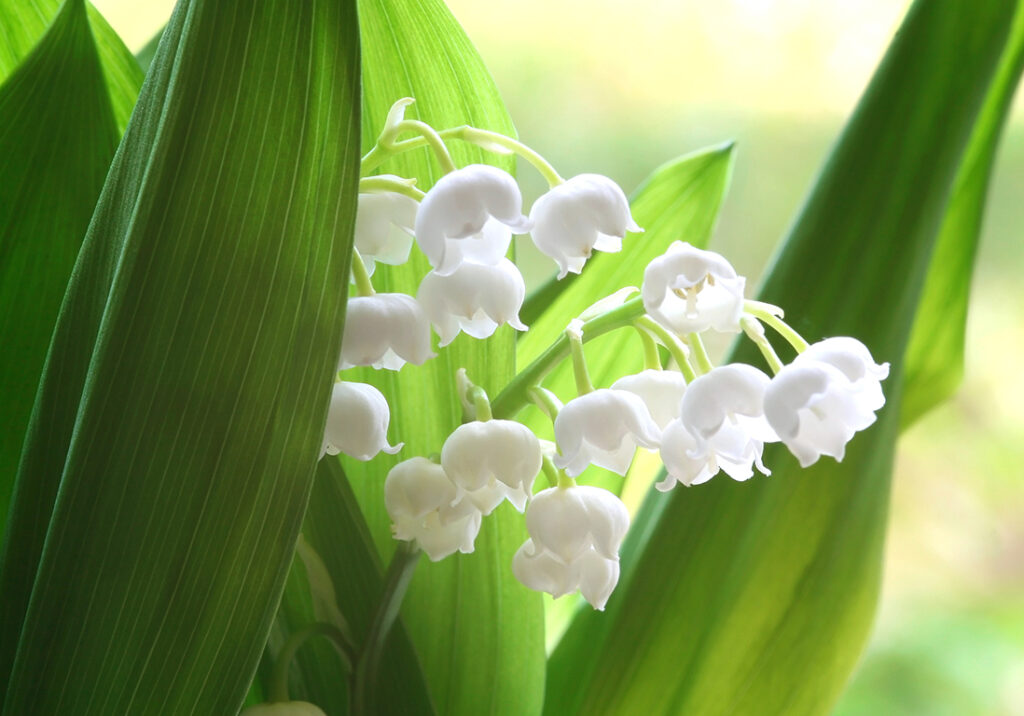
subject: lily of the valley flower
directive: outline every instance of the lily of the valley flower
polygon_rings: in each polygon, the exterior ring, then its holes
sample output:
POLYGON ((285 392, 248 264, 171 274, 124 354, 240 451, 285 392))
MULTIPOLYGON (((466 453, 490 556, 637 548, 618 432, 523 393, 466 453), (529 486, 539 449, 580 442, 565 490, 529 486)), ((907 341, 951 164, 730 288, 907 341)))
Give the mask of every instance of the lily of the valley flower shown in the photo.
POLYGON ((378 293, 371 296, 350 297, 348 304, 339 369, 343 370, 355 366, 370 366, 392 370, 398 370, 407 362, 419 365, 434 356, 430 344, 430 323, 420 304, 412 296, 396 293, 378 293))
POLYGON ((645 271, 642 289, 643 303, 648 314, 660 323, 681 335, 705 330, 709 328, 724 332, 739 332, 743 307, 744 278, 739 276, 725 258, 716 253, 695 248, 687 243, 675 241, 666 253, 650 262, 645 271))
POLYGON ((368 461, 382 451, 391 454, 397 453, 404 444, 390 445, 387 438, 390 415, 389 405, 381 392, 371 385, 355 382, 339 382, 334 384, 325 430, 323 452, 332 455, 343 453, 362 461, 368 461))
POLYGON ((854 338, 838 337, 825 340, 811 346, 775 376, 766 390, 764 407, 768 421, 803 467, 813 464, 824 454, 840 461, 844 458, 846 445, 855 433, 875 423, 875 413, 885 402, 879 382, 888 375, 888 364, 877 365, 865 346, 854 338))
POLYGON ((644 402, 652 418, 660 429, 664 430, 671 421, 679 417, 681 409, 681 402, 686 389, 685 378, 677 371, 649 369, 636 374, 624 376, 611 385, 612 389, 624 390, 638 395, 644 402))
POLYGON ((533 432, 518 422, 506 420, 490 420, 463 424, 448 437, 441 451, 441 465, 457 489, 456 500, 465 496, 485 515, 490 514, 506 497, 521 513, 524 509, 532 492, 533 482, 541 469, 542 455, 540 442, 533 432))
POLYGON ((441 347, 450 344, 461 330, 477 339, 487 338, 493 334, 499 325, 506 323, 521 331, 528 329, 520 320, 518 314, 525 297, 525 284, 519 271, 511 261, 502 257, 499 262, 492 265, 463 262, 448 276, 432 271, 425 276, 420 285, 417 297, 441 338, 441 347))
POLYGON ((556 261, 559 267, 559 280, 569 273, 580 273, 593 250, 618 253, 622 247, 622 241, 627 231, 637 232, 642 230, 632 218, 626 196, 618 185, 607 177, 594 174, 581 174, 552 188, 534 203, 530 212, 530 219, 533 223, 531 235, 538 249, 556 261))
POLYGON ((617 583, 619 575, 618 552, 629 525, 628 512, 621 500, 606 490, 590 486, 551 487, 535 495, 526 512, 526 522, 530 537, 517 552, 513 560, 512 569, 518 580, 531 589, 548 592, 555 598, 579 589, 584 597, 595 609, 602 610, 617 583))
POLYGON ((389 472, 385 482, 385 505, 393 524, 393 534, 397 540, 414 540, 433 562, 456 552, 471 553, 481 525, 482 513, 467 499, 458 500, 456 488, 441 466, 423 457, 415 457, 395 465, 389 472))
MULTIPOLYGON (((688 387, 682 401, 681 421, 694 438, 695 446, 685 451, 687 458, 698 463, 703 462, 716 472, 715 465, 737 481, 751 478, 754 465, 764 474, 771 474, 761 461, 764 443, 779 440, 764 416, 764 394, 771 379, 761 371, 746 364, 731 364, 717 367, 710 372, 695 379, 688 387)), ((691 483, 699 480, 699 474, 691 479, 691 483)))
POLYGON ((397 192, 359 193, 354 236, 355 247, 359 251, 369 274, 373 273, 376 262, 392 265, 400 265, 407 261, 413 241, 412 235, 418 204, 414 199, 397 192))
POLYGON ((464 259, 482 263, 498 263, 507 251, 512 232, 525 233, 532 225, 522 213, 522 196, 514 178, 502 170, 486 165, 470 165, 443 176, 427 193, 420 205, 415 224, 415 238, 437 273, 444 275, 452 273, 464 259))
POLYGON ((599 389, 572 400, 563 407, 554 421, 554 433, 562 455, 554 457, 554 464, 573 477, 579 475, 590 463, 624 475, 638 446, 653 449, 658 448, 660 432, 643 401, 637 394, 623 390, 599 389))

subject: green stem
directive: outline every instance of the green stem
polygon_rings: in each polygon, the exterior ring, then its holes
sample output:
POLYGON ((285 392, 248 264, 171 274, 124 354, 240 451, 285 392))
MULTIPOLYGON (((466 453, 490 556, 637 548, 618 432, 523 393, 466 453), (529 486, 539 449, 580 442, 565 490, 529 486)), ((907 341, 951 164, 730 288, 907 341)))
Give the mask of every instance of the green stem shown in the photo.
MULTIPOLYGON (((518 374, 491 403, 494 416, 501 418, 513 418, 531 399, 529 393, 530 388, 537 386, 550 371, 562 360, 570 355, 569 338, 563 333, 539 356, 518 374)), ((584 323, 582 339, 584 343, 619 328, 629 325, 645 312, 641 298, 637 297, 606 313, 596 317, 584 323)))
POLYGON ((750 300, 744 302, 744 311, 762 321, 778 333, 795 349, 797 353, 801 353, 809 347, 809 343, 795 330, 782 320, 782 309, 767 303, 750 300))
POLYGON ((750 316, 745 316, 741 318, 741 326, 745 334, 753 341, 760 351, 774 374, 778 374, 784 365, 767 338, 763 327, 757 319, 750 316))
POLYGON ((358 250, 353 247, 352 254, 352 274, 356 287, 358 296, 365 297, 376 295, 366 266, 358 250))
POLYGON ((433 127, 419 120, 403 120, 387 129, 378 140, 376 145, 361 159, 360 174, 364 177, 390 158, 403 152, 425 146, 432 149, 445 175, 457 168, 442 137, 433 127), (413 131, 421 136, 412 140, 395 141, 394 137, 404 131, 413 131))
POLYGON ((490 403, 486 392, 480 387, 474 385, 468 392, 467 397, 472 404, 475 412, 476 420, 481 421, 486 421, 492 419, 492 415, 490 403))
POLYGON ((649 316, 641 316, 635 323, 639 328, 648 331, 658 338, 667 348, 676 362, 687 384, 693 381, 697 376, 689 358, 688 350, 674 334, 649 316))
POLYGON ((634 324, 642 342, 644 354, 644 365, 646 370, 658 370, 662 369, 661 357, 658 350, 657 343, 649 333, 641 328, 638 324, 634 324))
POLYGON ((686 335, 686 340, 696 361, 698 369, 700 370, 701 374, 705 374, 711 371, 713 367, 702 340, 698 333, 691 333, 686 335))
POLYGON ((558 415, 562 407, 561 403, 554 394, 546 389, 539 386, 534 386, 529 389, 528 394, 529 399, 553 422, 558 415))
POLYGON ((564 470, 558 470, 558 487, 563 489, 577 486, 576 480, 565 473, 564 470))
POLYGON ((457 168, 450 154, 444 141, 440 135, 433 127, 419 120, 402 120, 395 128, 396 134, 403 131, 410 131, 418 133, 424 140, 427 145, 433 150, 444 173, 450 173, 457 168))
POLYGON ((594 391, 594 386, 590 378, 583 347, 582 331, 577 331, 574 327, 566 330, 569 339, 573 369, 577 392, 579 396, 585 395, 594 391))
POLYGON ((282 647, 274 664, 268 694, 270 702, 289 702, 288 685, 289 667, 297 651, 310 637, 318 635, 327 636, 337 647, 346 667, 351 674, 356 658, 355 648, 338 627, 328 623, 317 622, 307 626, 291 635, 282 647))
POLYGON ((384 647, 391 629, 398 616, 401 604, 420 557, 420 550, 408 542, 400 541, 386 573, 383 593, 369 630, 365 644, 353 674, 352 695, 352 713, 356 716, 362 716, 375 712, 371 709, 370 696, 370 689, 377 681, 377 676, 384 647))
POLYGON ((564 473, 555 467, 550 457, 545 455, 543 458, 542 469, 550 487, 557 487, 560 483, 560 476, 564 473))

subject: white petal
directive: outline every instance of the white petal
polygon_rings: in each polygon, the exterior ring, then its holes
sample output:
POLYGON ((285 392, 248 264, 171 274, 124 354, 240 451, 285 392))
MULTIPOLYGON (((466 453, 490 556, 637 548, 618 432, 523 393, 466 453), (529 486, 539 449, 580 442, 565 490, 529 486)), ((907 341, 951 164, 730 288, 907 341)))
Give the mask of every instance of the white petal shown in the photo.
POLYGON ((583 597, 597 610, 603 611, 606 604, 618 581, 620 574, 620 567, 618 559, 610 559, 603 557, 594 551, 588 551, 579 557, 573 565, 579 574, 579 588, 583 597))
POLYGON ((739 332, 739 322, 742 315, 745 279, 737 275, 731 265, 720 254, 695 248, 689 244, 677 241, 672 244, 666 253, 650 262, 646 269, 641 291, 646 311, 660 323, 680 334, 704 331, 710 328, 724 332, 739 332))
POLYGON ((527 530, 536 545, 550 551, 568 564, 585 550, 592 547, 605 557, 615 558, 629 525, 628 511, 619 499, 607 490, 590 486, 578 486, 566 488, 558 487, 545 489, 533 497, 526 511, 527 530))
POLYGON ((418 203, 412 198, 393 192, 381 192, 379 193, 360 193, 354 235, 355 245, 364 260, 369 265, 374 261, 397 266, 407 261, 413 240, 412 235, 418 203))
POLYGON ((378 293, 372 296, 349 298, 339 370, 359 365, 398 370, 407 362, 419 365, 434 356, 430 347, 430 322, 419 303, 411 296, 395 293, 378 293))
POLYGON ((696 441, 680 420, 676 419, 670 422, 663 432, 660 450, 660 455, 667 472, 665 479, 655 485, 661 491, 668 491, 678 483, 685 485, 698 484, 707 481, 718 472, 718 466, 713 458, 694 459, 689 454, 697 449, 696 441))
POLYGON ((611 388, 630 392, 635 394, 643 400, 658 427, 663 429, 680 414, 682 398, 686 388, 685 378, 676 370, 643 370, 640 374, 624 376, 613 383, 611 388))
POLYGON ((549 551, 538 549, 532 539, 528 539, 517 551, 513 558, 512 569, 514 576, 525 586, 536 591, 546 592, 557 598, 576 590, 577 584, 570 566, 549 551))
POLYGON ((521 512, 532 490, 533 483, 541 468, 542 459, 540 442, 530 430, 518 422, 503 420, 466 423, 456 429, 445 442, 441 454, 442 465, 452 481, 469 495, 486 515, 496 506, 496 502, 488 509, 484 506, 500 495, 507 496, 521 512), (506 489, 496 491, 497 483, 506 489))
POLYGON ((717 367, 708 373, 695 379, 688 387, 682 401, 681 417, 684 423, 696 436, 706 439, 719 430, 723 422, 732 415, 759 416, 763 414, 764 392, 770 381, 769 377, 760 370, 745 364, 730 364, 717 367))
POLYGON ((392 447, 386 439, 390 416, 388 403, 379 390, 369 384, 350 382, 339 382, 334 385, 325 431, 326 452, 333 454, 340 452, 362 461, 367 461, 382 451, 393 455, 402 447, 401 443, 392 447))
POLYGON ((385 482, 385 506, 393 521, 403 518, 420 519, 431 513, 449 505, 455 497, 456 489, 441 466, 423 457, 414 457, 396 464, 389 472, 385 482))

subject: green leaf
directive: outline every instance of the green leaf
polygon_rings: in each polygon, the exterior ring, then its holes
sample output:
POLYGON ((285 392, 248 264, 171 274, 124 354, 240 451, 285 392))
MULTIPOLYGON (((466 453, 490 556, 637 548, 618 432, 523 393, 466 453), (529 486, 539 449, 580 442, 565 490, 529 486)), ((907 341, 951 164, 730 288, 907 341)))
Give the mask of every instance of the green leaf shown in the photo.
MULTIPOLYGON (((41 41, 0 88, 0 175, 0 333, 4 338, 4 349, 0 353, 0 530, 5 522, 25 432, 50 339, 64 291, 114 152, 143 78, 117 36, 89 19, 81 2, 66 3, 41 41)), ((11 8, 0 2, 0 23, 11 23, 11 8)), ((20 29, 0 24, 0 31, 20 29)))
POLYGON ((43 35, 56 14, 61 0, 0 0, 0 67, 0 82, 13 72, 23 58, 28 54, 43 35))
POLYGON ((1010 39, 980 114, 958 173, 930 266, 906 355, 906 383, 901 419, 905 427, 952 395, 963 377, 965 339, 971 279, 980 236, 989 181, 998 147, 1024 63, 1024 6, 1019 4, 1010 39))
POLYGON ((147 71, 155 55, 161 39, 163 35, 164 29, 160 29, 146 44, 146 45, 135 54, 135 58, 142 70, 147 71))
POLYGON ((342 331, 358 165, 358 41, 355 5, 333 1, 244 6, 196 0, 178 5, 107 180, 64 302, 29 428, 0 579, 3 659, 18 648, 4 703, 5 713, 232 713, 245 697, 281 593, 311 486, 342 331))
MULTIPOLYGON (((913 7, 839 141, 770 272, 761 297, 788 309, 791 321, 810 339, 845 333, 864 340, 878 359, 892 361, 892 375, 885 385, 889 400, 876 426, 854 438, 841 465, 825 460, 804 471, 778 444, 765 453, 774 475, 740 485, 720 476, 706 485, 648 496, 622 553, 623 574, 605 615, 583 610, 550 659, 546 709, 550 714, 669 713, 729 714, 749 713, 826 714, 852 670, 869 629, 877 597, 893 447, 898 429, 903 355, 934 242, 955 177, 1005 39, 1014 7, 1005 3, 919 0, 913 7)), ((746 342, 733 358, 758 364, 757 352, 746 342)))
MULTIPOLYGON (((486 518, 473 554, 452 556, 436 564, 421 560, 403 605, 402 616, 424 670, 431 698, 439 714, 528 714, 540 712, 544 677, 543 616, 540 597, 517 583, 510 571, 511 557, 526 538, 522 517, 507 505, 486 518)), ((406 95, 417 99, 406 114, 441 128, 468 124, 512 134, 514 130, 491 78, 467 37, 439 0, 365 0, 359 4, 363 51, 363 150, 374 143, 392 103, 406 95)), ((386 371, 356 371, 352 377, 378 385, 392 404, 393 439, 407 442, 400 458, 439 452, 444 439, 462 420, 454 383, 455 371, 461 366, 493 396, 513 375, 514 338, 507 326, 486 342, 461 337, 422 367, 406 366, 397 374, 386 371)), ((395 548, 383 499, 383 478, 399 458, 379 456, 367 464, 346 460, 344 464, 381 556, 387 560, 395 548)), ((372 277, 378 290, 413 293, 430 266, 416 251, 411 261, 403 267, 381 267, 372 277)), ((422 189, 428 189, 441 173, 425 149, 405 154, 384 165, 380 171, 418 177, 422 189)), ((464 144, 451 146, 456 163, 491 162, 511 171, 513 162, 464 144)))

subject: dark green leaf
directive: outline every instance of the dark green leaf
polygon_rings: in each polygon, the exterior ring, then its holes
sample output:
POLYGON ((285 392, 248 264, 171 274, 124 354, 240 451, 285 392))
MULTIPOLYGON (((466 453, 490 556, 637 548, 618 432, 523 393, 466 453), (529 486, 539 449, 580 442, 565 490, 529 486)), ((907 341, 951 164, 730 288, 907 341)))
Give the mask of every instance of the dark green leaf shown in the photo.
MULTIPOLYGON (((765 453, 774 475, 741 485, 721 475, 708 484, 663 495, 649 494, 623 551, 623 578, 604 615, 584 610, 574 622, 550 661, 546 708, 549 714, 664 713, 724 714, 749 713, 826 714, 852 670, 869 628, 877 596, 893 446, 898 429, 902 358, 932 249, 955 177, 1007 35, 1014 6, 1008 3, 916 1, 837 145, 769 274, 761 298, 788 308, 790 320, 812 341, 825 335, 848 334, 864 339, 878 359, 892 361, 893 372, 885 388, 890 399, 876 426, 854 438, 841 465, 823 460, 805 471, 779 446, 765 453)), ((733 358, 758 363, 757 353, 746 342, 733 358)))
POLYGON ((355 4, 333 2, 241 6, 197 0, 177 7, 103 191, 63 305, 29 429, 0 583, 4 622, 0 650, 18 652, 6 692, 5 713, 232 713, 245 697, 281 593, 310 490, 342 329, 355 202, 358 141, 358 40, 355 4))

